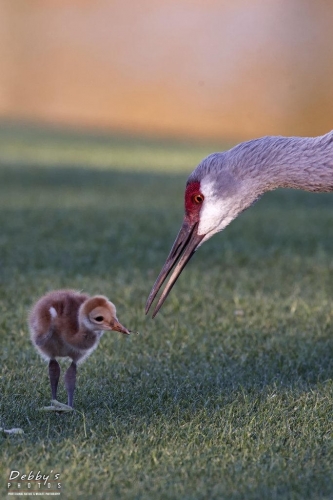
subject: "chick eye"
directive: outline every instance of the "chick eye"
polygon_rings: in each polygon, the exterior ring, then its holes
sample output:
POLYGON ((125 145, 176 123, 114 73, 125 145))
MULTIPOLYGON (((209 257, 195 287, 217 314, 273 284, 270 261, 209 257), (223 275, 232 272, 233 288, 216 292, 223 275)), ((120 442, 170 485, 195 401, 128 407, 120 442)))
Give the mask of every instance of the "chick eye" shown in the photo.
POLYGON ((93 319, 98 322, 102 322, 104 319, 104 317, 102 316, 98 316, 93 319))
POLYGON ((199 194, 196 194, 192 196, 192 200, 195 204, 199 204, 203 203, 204 199, 204 196, 202 194, 198 193, 199 194))

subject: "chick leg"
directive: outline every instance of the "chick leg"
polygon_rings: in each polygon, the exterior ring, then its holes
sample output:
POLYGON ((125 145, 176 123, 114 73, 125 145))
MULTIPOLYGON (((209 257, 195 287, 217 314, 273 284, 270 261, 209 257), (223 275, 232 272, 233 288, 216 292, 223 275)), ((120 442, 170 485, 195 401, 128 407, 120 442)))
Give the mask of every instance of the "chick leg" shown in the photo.
POLYGON ((57 394, 57 390, 60 374, 60 366, 56 360, 52 358, 49 362, 49 376, 51 388, 52 398, 54 400, 56 400, 57 394))
POLYGON ((72 411, 72 408, 66 405, 59 403, 56 399, 57 394, 57 390, 60 374, 60 366, 54 358, 49 361, 49 374, 51 389, 52 397, 51 406, 41 408, 41 411, 60 412, 72 411))
POLYGON ((75 387, 76 379, 76 363, 73 361, 67 370, 64 377, 65 381, 65 386, 67 391, 68 397, 68 406, 73 407, 73 399, 75 387))

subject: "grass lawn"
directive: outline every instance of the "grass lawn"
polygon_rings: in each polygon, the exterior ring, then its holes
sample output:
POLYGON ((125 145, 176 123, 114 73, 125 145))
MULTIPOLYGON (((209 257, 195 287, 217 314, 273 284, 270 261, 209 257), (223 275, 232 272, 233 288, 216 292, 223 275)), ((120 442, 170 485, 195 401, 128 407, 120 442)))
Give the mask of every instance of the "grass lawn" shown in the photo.
MULTIPOLYGON (((0 427, 22 427, 24 435, 0 436, 0 498, 5 498, 10 470, 60 475, 62 499, 289 499, 333 499, 333 301, 333 196, 282 190, 268 194, 221 233, 201 247, 183 273, 155 321, 144 315, 145 301, 180 226, 183 212, 183 190, 187 176, 203 156, 226 145, 205 145, 114 136, 82 135, 52 130, 27 129, 6 124, 0 127, 0 290, 1 392, 0 427), (141 335, 125 338, 114 332, 105 334, 98 349, 78 370, 74 414, 44 414, 37 410, 51 401, 46 366, 31 346, 26 321, 28 309, 43 292, 63 287, 105 294, 117 305, 118 320, 141 335)), ((59 401, 66 402, 65 391, 61 383, 59 401)))

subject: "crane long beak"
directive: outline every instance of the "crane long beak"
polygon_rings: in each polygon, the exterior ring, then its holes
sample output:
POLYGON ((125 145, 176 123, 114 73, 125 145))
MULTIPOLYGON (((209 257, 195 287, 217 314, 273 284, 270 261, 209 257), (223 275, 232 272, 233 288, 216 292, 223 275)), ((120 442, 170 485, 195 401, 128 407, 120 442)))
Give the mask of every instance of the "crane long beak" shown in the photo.
POLYGON ((185 266, 192 256, 205 235, 197 235, 198 222, 191 223, 185 217, 181 228, 173 245, 169 255, 151 291, 146 304, 146 314, 147 314, 159 290, 173 268, 174 266, 174 270, 159 299, 152 316, 154 318, 158 312, 185 266))

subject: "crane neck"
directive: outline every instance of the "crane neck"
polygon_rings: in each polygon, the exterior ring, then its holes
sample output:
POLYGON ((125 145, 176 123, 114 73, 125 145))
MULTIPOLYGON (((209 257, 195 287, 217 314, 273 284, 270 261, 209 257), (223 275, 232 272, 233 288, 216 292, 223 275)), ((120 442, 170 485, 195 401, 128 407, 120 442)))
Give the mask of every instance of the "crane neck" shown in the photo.
POLYGON ((254 189, 260 194, 281 187, 298 189, 315 192, 333 192, 333 131, 325 135, 313 138, 269 136, 242 143, 230 150, 227 154, 233 165, 233 173, 236 178, 242 181, 253 183, 254 189))

